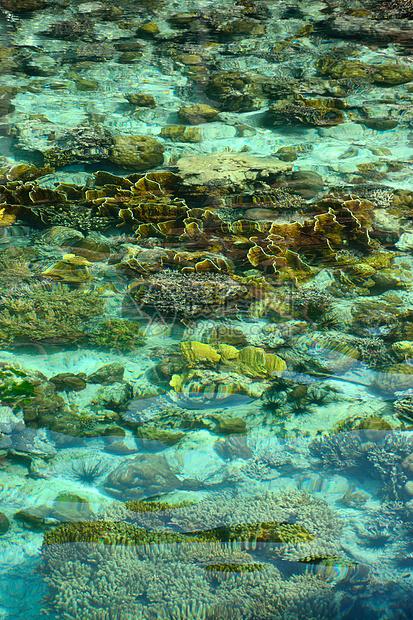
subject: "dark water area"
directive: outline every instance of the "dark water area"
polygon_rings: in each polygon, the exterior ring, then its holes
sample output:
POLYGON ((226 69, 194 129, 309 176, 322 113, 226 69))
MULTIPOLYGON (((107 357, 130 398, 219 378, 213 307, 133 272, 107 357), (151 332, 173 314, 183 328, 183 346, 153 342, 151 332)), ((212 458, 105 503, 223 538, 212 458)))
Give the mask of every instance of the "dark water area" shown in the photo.
POLYGON ((409 0, 275 2, 271 0, 125 1, 0 0, 0 620, 409 620, 413 618, 413 192, 412 167, 413 53, 413 3, 409 0))

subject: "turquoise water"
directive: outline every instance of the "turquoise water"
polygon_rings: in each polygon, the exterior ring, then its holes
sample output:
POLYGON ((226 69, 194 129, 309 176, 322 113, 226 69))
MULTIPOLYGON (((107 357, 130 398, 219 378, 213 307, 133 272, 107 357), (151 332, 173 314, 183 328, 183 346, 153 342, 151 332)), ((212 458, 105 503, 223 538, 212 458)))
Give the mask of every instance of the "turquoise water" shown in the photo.
POLYGON ((411 112, 413 97, 411 41, 413 6, 405 1, 296 3, 264 1, 110 3, 33 0, 0 1, 0 620, 214 620, 404 620, 413 618, 413 334, 411 112))

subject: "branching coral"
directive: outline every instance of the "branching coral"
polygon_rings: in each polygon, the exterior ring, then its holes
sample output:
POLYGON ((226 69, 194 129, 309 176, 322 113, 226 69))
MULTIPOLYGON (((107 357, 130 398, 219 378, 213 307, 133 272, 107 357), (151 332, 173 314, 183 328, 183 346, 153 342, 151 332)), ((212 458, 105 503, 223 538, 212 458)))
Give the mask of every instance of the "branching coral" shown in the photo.
POLYGON ((226 318, 231 315, 235 315, 238 311, 247 310, 249 306, 248 300, 249 292, 246 286, 226 275, 218 274, 195 274, 186 275, 166 269, 160 273, 149 276, 147 279, 132 285, 130 292, 125 300, 125 312, 132 311, 136 314, 154 312, 163 318, 184 318, 191 319, 201 316, 221 316, 226 318))
POLYGON ((310 446, 310 451, 319 458, 323 466, 351 474, 361 471, 369 474, 380 481, 382 495, 388 499, 399 499, 404 496, 403 488, 407 478, 401 467, 401 463, 411 452, 411 446, 403 433, 383 431, 378 430, 374 441, 369 440, 363 435, 363 431, 326 435, 314 439, 310 446))
POLYGON ((7 343, 36 342, 73 344, 87 341, 87 334, 83 326, 85 322, 103 313, 104 301, 100 295, 94 292, 78 290, 71 290, 65 285, 57 284, 50 290, 45 290, 38 288, 29 289, 24 297, 8 295, 3 295, 0 304, 0 340, 7 343))
POLYGON ((124 319, 110 318, 100 322, 90 335, 90 343, 95 346, 103 348, 108 348, 122 352, 130 351, 144 344, 145 340, 144 334, 137 323, 124 319))
POLYGON ((119 620, 149 620, 155 616, 163 620, 170 619, 197 618, 201 620, 220 618, 247 620, 268 618, 268 590, 271 590, 271 620, 282 620, 286 617, 295 617, 304 604, 306 609, 306 617, 312 620, 332 620, 337 617, 333 585, 318 575, 311 574, 307 564, 286 560, 287 577, 275 565, 271 554, 281 546, 290 557, 293 547, 301 557, 314 556, 334 557, 335 540, 340 530, 339 520, 325 504, 302 493, 288 492, 280 496, 269 494, 258 497, 234 498, 217 495, 212 499, 193 506, 160 506, 160 511, 131 512, 119 504, 105 510, 104 520, 65 524, 44 535, 41 570, 48 588, 46 608, 67 618, 109 620, 114 613, 119 620), (295 532, 295 542, 270 544, 267 550, 264 539, 257 547, 254 543, 256 534, 272 527, 272 518, 280 515, 298 518, 310 526, 318 540, 318 546, 309 540, 308 532, 303 525, 290 522, 283 526, 285 531, 295 532), (250 520, 266 515, 267 521, 260 524, 250 520), (251 551, 240 549, 240 544, 251 544, 251 551), (196 531, 197 523, 202 523, 202 529, 196 531), (234 615, 234 604, 240 613, 234 615), (235 525, 222 526, 223 521, 235 525))

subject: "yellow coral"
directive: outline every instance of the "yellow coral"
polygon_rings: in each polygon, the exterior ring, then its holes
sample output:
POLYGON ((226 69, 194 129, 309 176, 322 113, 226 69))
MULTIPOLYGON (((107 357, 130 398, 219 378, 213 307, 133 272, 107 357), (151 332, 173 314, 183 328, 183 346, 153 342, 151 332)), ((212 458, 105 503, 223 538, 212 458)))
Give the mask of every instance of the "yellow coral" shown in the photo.
POLYGON ((286 363, 278 356, 274 354, 267 354, 264 349, 259 347, 247 346, 242 349, 239 354, 239 371, 250 377, 264 377, 269 374, 280 373, 286 369, 286 363))
POLYGON ((202 343, 198 341, 181 342, 181 351, 187 362, 191 365, 200 362, 215 363, 220 361, 221 356, 214 348, 207 344, 202 343))

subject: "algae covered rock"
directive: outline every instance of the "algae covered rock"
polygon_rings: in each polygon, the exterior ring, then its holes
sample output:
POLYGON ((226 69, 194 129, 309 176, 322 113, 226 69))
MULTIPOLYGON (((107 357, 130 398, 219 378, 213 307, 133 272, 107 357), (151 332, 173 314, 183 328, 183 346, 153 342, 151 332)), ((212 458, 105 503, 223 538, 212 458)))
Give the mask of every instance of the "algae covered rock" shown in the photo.
POLYGON ((192 106, 186 107, 181 107, 178 111, 178 116, 185 122, 191 125, 196 125, 200 124, 214 121, 219 120, 219 111, 216 109, 206 104, 197 104, 192 106))
POLYGON ((125 369, 123 365, 117 362, 113 362, 113 363, 102 366, 94 372, 87 376, 87 381, 90 383, 98 383, 104 385, 108 385, 119 382, 122 382, 125 369))
POLYGON ((24 524, 26 528, 30 529, 34 531, 45 530, 54 527, 62 522, 82 522, 92 520, 94 514, 91 508, 88 500, 77 495, 67 493, 63 492, 56 497, 53 506, 43 504, 22 509, 15 514, 15 518, 24 524))
POLYGON ((219 100, 222 110, 234 112, 246 112, 259 108, 259 102, 255 96, 261 94, 260 83, 260 76, 237 71, 226 72, 220 71, 215 73, 210 77, 206 92, 209 97, 214 100, 219 100))
POLYGON ((88 500, 77 495, 66 493, 62 493, 55 498, 53 511, 52 511, 51 516, 52 516, 60 521, 75 521, 73 522, 91 520, 93 513, 88 500))
POLYGON ((409 82, 413 80, 413 72, 409 67, 398 64, 393 64, 371 65, 360 61, 350 60, 339 60, 332 57, 327 57, 320 60, 318 64, 318 69, 322 75, 328 75, 334 79, 347 79, 362 80, 370 83, 389 84, 395 85, 409 82))
POLYGON ((75 80, 77 90, 82 91, 93 91, 98 89, 99 88, 99 84, 96 80, 90 79, 80 78, 75 80))
MULTIPOLYGON (((345 122, 345 115, 341 108, 343 105, 341 100, 331 99, 305 99, 300 96, 290 101, 289 99, 277 101, 271 105, 266 116, 266 124, 271 126, 286 123, 300 123, 311 126, 324 126, 329 127, 345 122)), ((284 157, 284 161, 293 161, 293 159, 284 157)))
POLYGON ((154 108, 156 107, 156 103, 154 97, 151 95, 140 93, 132 93, 126 95, 126 98, 131 105, 134 105, 139 107, 154 108))
POLYGON ((247 438, 242 435, 231 435, 224 440, 226 441, 220 440, 214 441, 214 451, 224 460, 231 460, 241 458, 248 461, 252 456, 252 451, 247 442, 247 438))
POLYGON ((125 382, 117 382, 101 388, 95 398, 94 402, 97 406, 110 409, 116 411, 118 411, 126 405, 133 395, 131 386, 125 382))
POLYGON ((35 11, 44 8, 46 3, 42 0, 0 0, 0 6, 8 11, 20 13, 35 11))
POLYGON ((85 373, 78 373, 76 374, 68 372, 66 373, 60 373, 50 378, 50 380, 56 387, 57 391, 81 391, 86 388, 87 383, 85 379, 86 377, 85 373))
POLYGON ((44 231, 42 235, 42 239, 45 243, 58 246, 69 245, 77 244, 79 240, 84 238, 84 235, 79 231, 73 228, 65 226, 52 226, 44 231))
POLYGON ((247 433, 247 429, 246 425, 245 420, 239 417, 227 417, 218 418, 218 432, 227 435, 243 435, 247 433))
POLYGON ((156 450, 162 450, 166 447, 175 445, 185 437, 185 433, 168 429, 157 428, 159 426, 152 424, 148 424, 137 429, 135 436, 138 440, 138 443, 141 448, 151 451, 156 450))
POLYGON ((202 141, 202 133, 200 129, 195 127, 188 127, 184 125, 170 125, 162 128, 160 133, 161 137, 168 139, 174 142, 179 142, 196 143, 202 141))
POLYGON ((113 144, 109 159, 114 163, 123 168, 132 168, 139 171, 149 169, 163 164, 163 155, 164 149, 163 145, 154 138, 149 136, 131 135, 129 136, 118 136, 113 138, 113 144))

